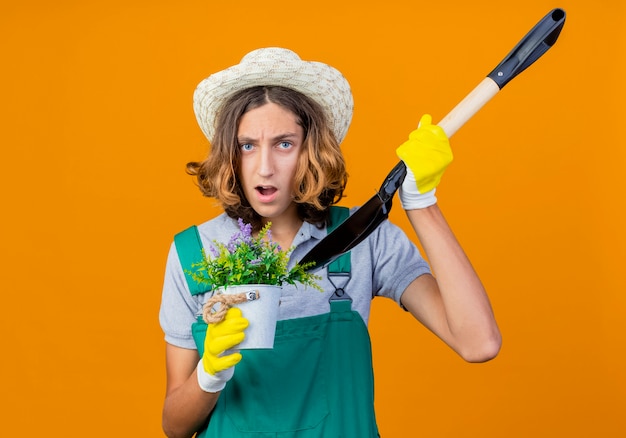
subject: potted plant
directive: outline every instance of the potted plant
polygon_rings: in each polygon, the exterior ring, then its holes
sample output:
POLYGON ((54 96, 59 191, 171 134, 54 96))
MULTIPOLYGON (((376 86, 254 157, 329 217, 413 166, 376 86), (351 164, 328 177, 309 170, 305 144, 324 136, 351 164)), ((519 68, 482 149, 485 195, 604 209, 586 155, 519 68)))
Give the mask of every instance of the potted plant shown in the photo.
POLYGON ((292 248, 284 250, 271 239, 270 222, 265 225, 255 237, 252 233, 252 226, 238 218, 239 231, 234 234, 227 243, 213 241, 213 245, 209 248, 210 256, 203 250, 202 260, 191 267, 196 269, 189 273, 196 282, 210 286, 215 293, 205 304, 203 310, 203 318, 207 324, 221 321, 230 305, 238 305, 250 323, 245 339, 239 348, 272 348, 282 285, 299 283, 323 291, 317 283, 322 277, 306 271, 313 263, 301 264, 297 263, 289 270, 287 265, 292 248))

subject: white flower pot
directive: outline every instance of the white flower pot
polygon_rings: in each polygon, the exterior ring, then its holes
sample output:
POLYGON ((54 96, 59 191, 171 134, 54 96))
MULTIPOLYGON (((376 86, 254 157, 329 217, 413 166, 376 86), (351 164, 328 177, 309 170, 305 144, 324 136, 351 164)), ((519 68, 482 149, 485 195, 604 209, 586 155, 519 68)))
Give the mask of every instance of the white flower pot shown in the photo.
POLYGON ((215 293, 232 294, 244 293, 248 294, 253 298, 247 301, 233 305, 240 309, 244 317, 249 321, 249 325, 245 331, 245 338, 238 346, 239 349, 269 349, 273 348, 280 298, 282 289, 280 286, 261 284, 252 284, 248 285, 244 285, 228 286, 226 289, 220 288, 215 293), (255 294, 259 298, 254 298, 255 294))

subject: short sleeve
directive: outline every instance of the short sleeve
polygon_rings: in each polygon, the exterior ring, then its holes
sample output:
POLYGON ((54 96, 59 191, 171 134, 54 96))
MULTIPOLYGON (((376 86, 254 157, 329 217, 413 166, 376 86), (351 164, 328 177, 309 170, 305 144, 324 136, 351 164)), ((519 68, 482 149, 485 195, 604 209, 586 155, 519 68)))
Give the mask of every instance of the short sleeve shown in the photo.
POLYGON ((179 260, 175 245, 172 242, 167 259, 159 317, 160 324, 165 336, 166 342, 182 348, 196 349, 191 330, 191 326, 196 320, 196 316, 199 311, 200 305, 197 299, 190 294, 182 267, 179 260))
POLYGON ((376 236, 372 243, 372 250, 375 255, 373 270, 374 274, 373 283, 373 295, 389 297, 401 305, 400 298, 409 284, 422 275, 430 273, 430 268, 427 262, 422 256, 418 248, 399 227, 387 220, 378 228, 376 236))

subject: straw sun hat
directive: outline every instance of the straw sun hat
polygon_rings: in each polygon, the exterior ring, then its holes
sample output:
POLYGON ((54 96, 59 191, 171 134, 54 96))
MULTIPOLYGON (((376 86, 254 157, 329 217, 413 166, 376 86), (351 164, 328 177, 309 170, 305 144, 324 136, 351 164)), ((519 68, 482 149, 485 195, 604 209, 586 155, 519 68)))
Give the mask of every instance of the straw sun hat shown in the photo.
POLYGON ((303 61, 295 52, 282 48, 262 48, 253 51, 244 56, 239 64, 213 74, 199 84, 194 93, 194 109, 198 123, 208 140, 212 142, 215 132, 215 124, 216 116, 223 103, 236 92, 250 87, 265 85, 287 87, 300 92, 316 101, 324 110, 327 120, 339 143, 343 140, 350 124, 353 110, 353 99, 348 82, 339 71, 328 65, 319 62, 303 61))

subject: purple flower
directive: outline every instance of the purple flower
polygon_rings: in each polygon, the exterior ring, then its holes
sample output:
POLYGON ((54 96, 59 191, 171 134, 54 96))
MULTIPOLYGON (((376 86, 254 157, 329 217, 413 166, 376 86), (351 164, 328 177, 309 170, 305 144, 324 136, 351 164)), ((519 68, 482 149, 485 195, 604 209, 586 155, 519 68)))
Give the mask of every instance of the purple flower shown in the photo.
POLYGON ((239 218, 238 221, 240 231, 231 236, 229 241, 226 246, 229 252, 232 254, 236 252, 238 246, 245 244, 250 245, 253 241, 252 232, 252 228, 251 224, 245 224, 241 218, 239 218))
POLYGON ((216 258, 220 256, 219 250, 212 245, 209 248, 210 251, 212 255, 216 258))
POLYGON ((252 240, 252 226, 253 225, 244 223, 242 219, 240 218, 239 217, 238 222, 240 230, 240 236, 243 242, 249 244, 252 240))
POLYGON ((238 244, 238 239, 237 235, 235 235, 231 237, 227 245, 228 252, 232 254, 236 252, 238 244))

